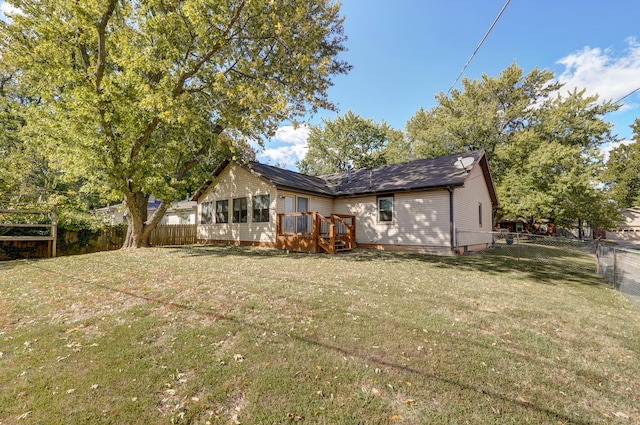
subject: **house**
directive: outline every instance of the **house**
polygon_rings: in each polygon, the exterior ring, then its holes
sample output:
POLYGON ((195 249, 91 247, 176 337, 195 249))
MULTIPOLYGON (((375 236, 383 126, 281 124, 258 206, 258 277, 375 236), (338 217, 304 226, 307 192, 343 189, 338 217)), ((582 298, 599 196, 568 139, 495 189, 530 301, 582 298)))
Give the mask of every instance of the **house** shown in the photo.
POLYGON ((242 163, 225 159, 213 170, 211 178, 190 198, 198 203, 197 237, 199 242, 262 246, 306 252, 338 252, 355 247, 424 252, 455 253, 484 249, 492 243, 493 213, 499 205, 485 152, 479 151, 349 171, 344 173, 315 177, 255 162, 242 163))
MULTIPOLYGON (((192 224, 196 224, 196 220, 197 202, 189 200, 175 201, 166 212, 159 224, 164 225, 192 224)), ((112 225, 124 224, 127 211, 126 203, 122 203, 96 209, 91 212, 94 214, 104 216, 107 221, 112 225)), ((150 195, 147 208, 149 218, 160 205, 161 201, 150 195)))
POLYGON ((640 207, 632 207, 621 210, 621 218, 617 226, 617 228, 612 231, 606 231, 605 238, 608 240, 620 242, 640 244, 640 207))

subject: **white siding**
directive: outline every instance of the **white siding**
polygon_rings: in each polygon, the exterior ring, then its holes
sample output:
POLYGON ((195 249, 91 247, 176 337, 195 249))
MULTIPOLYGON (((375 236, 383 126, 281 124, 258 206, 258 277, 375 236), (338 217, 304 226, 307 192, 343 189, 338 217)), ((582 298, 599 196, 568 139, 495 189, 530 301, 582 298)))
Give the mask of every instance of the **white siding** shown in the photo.
POLYGON ((334 202, 333 199, 304 194, 288 191, 278 191, 278 196, 276 209, 278 213, 284 213, 284 198, 285 196, 294 198, 294 209, 297 204, 296 197, 302 197, 307 198, 309 202, 308 208, 310 212, 316 212, 326 217, 330 216, 333 211, 334 202))
POLYGON ((464 187, 454 189, 454 218, 456 234, 456 245, 462 247, 467 246, 486 245, 492 242, 493 223, 492 206, 491 200, 482 167, 476 165, 472 169, 465 182, 464 187), (482 224, 480 224, 479 206, 482 210, 482 224))
POLYGON ((636 207, 637 208, 627 208, 621 212, 621 219, 614 231, 607 231, 604 237, 608 240, 617 241, 627 241, 636 243, 640 243, 640 209, 636 207))
POLYGON ((377 211, 377 196, 336 200, 335 209, 337 213, 356 215, 356 238, 358 243, 365 244, 402 245, 432 247, 449 247, 449 193, 445 190, 405 193, 395 193, 394 198, 394 206, 393 219, 391 223, 378 222, 377 211))
POLYGON ((198 240, 219 240, 239 242, 274 243, 276 238, 276 212, 277 192, 274 186, 252 174, 248 171, 235 164, 224 169, 217 179, 216 183, 209 188, 198 200, 198 240), (232 215, 232 199, 247 197, 248 223, 232 223, 231 217, 229 223, 211 224, 201 225, 202 202, 221 200, 229 200, 229 211, 232 215), (270 195, 270 221, 263 223, 252 223, 252 195, 270 195))

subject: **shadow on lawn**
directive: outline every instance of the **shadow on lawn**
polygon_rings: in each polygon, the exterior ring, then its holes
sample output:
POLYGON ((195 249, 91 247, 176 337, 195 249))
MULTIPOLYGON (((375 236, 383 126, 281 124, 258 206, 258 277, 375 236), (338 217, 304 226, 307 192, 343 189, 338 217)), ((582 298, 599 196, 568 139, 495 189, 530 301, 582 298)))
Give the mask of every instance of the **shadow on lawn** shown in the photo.
MULTIPOLYGON (((459 389, 472 392, 513 406, 518 409, 531 409, 560 421, 581 425, 589 424, 542 406, 526 403, 495 391, 456 379, 452 376, 446 376, 433 371, 409 366, 391 361, 370 353, 365 350, 354 352, 338 345, 316 340, 308 336, 289 331, 286 335, 302 344, 308 345, 316 349, 320 349, 336 353, 343 357, 347 356, 359 359, 365 363, 370 363, 421 376, 427 380, 434 380, 459 389)), ((230 323, 243 327, 249 327, 261 333, 270 332, 274 329, 244 320, 238 317, 210 311, 202 310, 189 305, 154 298, 133 292, 111 287, 107 285, 84 281, 84 283, 101 289, 115 292, 139 299, 150 304, 161 305, 213 318, 213 319, 230 323)), ((225 255, 219 252, 211 255, 225 255)), ((468 341, 464 344, 468 349, 468 341)), ((267 252, 264 256, 270 256, 267 252)), ((236 251, 234 255, 239 255, 236 251)), ((247 251, 246 255, 251 255, 247 251)))
MULTIPOLYGON (((359 250, 351 254, 333 256, 318 254, 288 254, 281 251, 264 249, 242 248, 230 246, 204 246, 196 246, 163 248, 188 256, 204 256, 235 257, 243 257, 255 259, 282 258, 287 260, 296 259, 312 259, 347 262, 354 261, 415 262, 426 262, 437 268, 451 268, 471 270, 493 273, 511 273, 516 265, 523 265, 500 257, 452 257, 416 254, 393 253, 365 250, 359 250)), ((515 407, 519 409, 530 409, 560 421, 582 425, 586 423, 534 403, 523 405, 522 401, 482 386, 482 388, 471 382, 466 382, 455 375, 440 374, 435 370, 409 366, 368 352, 366 348, 358 349, 347 349, 335 343, 318 340, 306 335, 291 331, 286 334, 296 341, 315 349, 320 349, 359 359, 366 363, 370 363, 421 376, 426 380, 434 380, 464 391, 470 391, 515 407)), ((272 332, 271 328, 244 320, 238 316, 200 309, 195 306, 156 298, 129 290, 125 290, 107 285, 73 277, 77 281, 85 285, 135 298, 151 305, 160 305, 200 315, 244 327, 249 327, 261 333, 272 332)), ((530 266, 525 272, 544 280, 555 280, 566 277, 566 273, 559 267, 550 270, 540 269, 530 266)), ((597 283, 592 274, 585 271, 584 277, 576 276, 575 280, 584 279, 581 283, 590 282, 597 283)), ((29 263, 32 267, 43 268, 41 264, 29 263)), ((479 350, 483 344, 476 342, 479 350)))
POLYGON ((551 248, 537 248, 532 256, 532 251, 518 252, 514 250, 490 249, 484 254, 474 254, 459 256, 452 256, 428 254, 391 252, 366 249, 357 249, 351 253, 332 255, 327 254, 289 253, 276 249, 244 247, 229 245, 193 245, 191 246, 166 248, 180 253, 187 257, 206 256, 231 257, 249 257, 253 259, 262 259, 285 258, 289 260, 313 259, 351 262, 383 261, 388 262, 416 262, 428 263, 437 268, 476 271, 488 274, 521 273, 523 277, 531 279, 544 284, 555 285, 563 283, 573 283, 585 285, 598 285, 603 283, 602 278, 595 273, 596 263, 585 254, 551 248))

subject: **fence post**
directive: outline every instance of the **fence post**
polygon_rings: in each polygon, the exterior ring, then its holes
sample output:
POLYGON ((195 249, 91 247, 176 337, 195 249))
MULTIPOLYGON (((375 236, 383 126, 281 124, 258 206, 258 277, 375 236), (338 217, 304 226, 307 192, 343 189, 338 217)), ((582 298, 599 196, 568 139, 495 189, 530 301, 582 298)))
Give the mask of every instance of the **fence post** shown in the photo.
POLYGON ((51 248, 51 257, 55 258, 57 255, 57 210, 55 206, 54 205, 51 215, 51 237, 53 238, 51 248))
POLYGON ((614 248, 613 251, 614 254, 613 259, 613 287, 616 288, 617 288, 617 249, 614 248))
POLYGON ((596 239, 595 244, 595 249, 596 267, 596 273, 599 274, 599 239, 596 239))

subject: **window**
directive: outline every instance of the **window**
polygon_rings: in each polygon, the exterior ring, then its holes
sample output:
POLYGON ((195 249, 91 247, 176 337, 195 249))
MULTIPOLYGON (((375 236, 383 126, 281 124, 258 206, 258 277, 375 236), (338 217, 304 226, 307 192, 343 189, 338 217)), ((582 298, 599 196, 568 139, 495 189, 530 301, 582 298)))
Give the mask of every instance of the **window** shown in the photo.
POLYGON ((247 223, 247 198, 245 197, 243 198, 239 198, 233 199, 233 223, 247 223))
POLYGON ((393 206, 394 196, 387 196, 385 197, 378 197, 378 222, 393 222, 393 206))
POLYGON ((308 212, 309 210, 309 199, 305 197, 297 197, 297 212, 308 212))
POLYGON ((213 222, 213 202, 209 201, 211 202, 203 202, 201 206, 201 224, 212 224, 213 222))
POLYGON ((478 206, 478 211, 479 223, 479 227, 482 227, 483 223, 482 216, 482 203, 479 203, 478 206))
MULTIPOLYGON (((311 215, 304 215, 297 218, 297 232, 309 233, 313 227, 311 215)), ((305 197, 297 197, 297 212, 303 213, 309 211, 309 199, 305 197)))
POLYGON ((270 195, 266 195, 257 195, 253 196, 253 211, 252 222, 270 222, 269 206, 270 208, 270 195))
POLYGON ((216 223, 228 223, 229 221, 228 206, 228 200, 218 200, 220 201, 216 201, 216 223))

